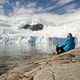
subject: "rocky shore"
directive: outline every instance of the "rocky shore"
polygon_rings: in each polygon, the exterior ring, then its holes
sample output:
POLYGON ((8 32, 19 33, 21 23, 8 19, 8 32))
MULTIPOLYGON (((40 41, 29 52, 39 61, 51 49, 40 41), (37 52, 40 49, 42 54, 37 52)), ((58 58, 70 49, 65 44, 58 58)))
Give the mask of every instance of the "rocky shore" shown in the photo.
POLYGON ((76 49, 71 51, 58 55, 54 55, 54 57, 51 53, 51 58, 45 59, 44 59, 37 61, 26 62, 22 64, 20 64, 10 68, 6 73, 1 75, 0 78, 0 80, 80 80, 80 48, 78 48, 76 49))

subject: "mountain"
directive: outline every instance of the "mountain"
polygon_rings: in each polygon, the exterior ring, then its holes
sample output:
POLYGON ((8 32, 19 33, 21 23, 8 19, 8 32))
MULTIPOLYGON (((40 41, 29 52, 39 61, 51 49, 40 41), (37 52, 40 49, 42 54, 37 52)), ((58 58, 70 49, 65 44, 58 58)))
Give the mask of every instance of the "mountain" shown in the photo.
MULTIPOLYGON (((55 37, 58 38, 65 38, 67 34, 67 33, 71 32, 73 35, 73 36, 77 38, 77 42, 79 43, 80 41, 79 37, 80 27, 79 28, 80 24, 80 19, 79 15, 80 16, 79 12, 74 13, 76 14, 72 14, 68 15, 70 14, 61 15, 43 14, 29 15, 31 14, 25 15, 27 14, 20 16, 15 16, 8 18, 6 18, 2 21, 0 21, 1 24, 9 25, 7 26, 3 26, 5 27, 1 26, 0 29, 0 42, 3 43, 3 42, 10 43, 28 43, 34 41, 35 38, 35 43, 48 43, 49 39, 52 39, 52 44, 55 37), (33 24, 37 24, 39 23, 44 25, 44 26, 43 30, 37 31, 33 31, 19 28, 25 25, 26 24, 35 25, 33 24)), ((55 42, 57 40, 56 38, 55 42)))

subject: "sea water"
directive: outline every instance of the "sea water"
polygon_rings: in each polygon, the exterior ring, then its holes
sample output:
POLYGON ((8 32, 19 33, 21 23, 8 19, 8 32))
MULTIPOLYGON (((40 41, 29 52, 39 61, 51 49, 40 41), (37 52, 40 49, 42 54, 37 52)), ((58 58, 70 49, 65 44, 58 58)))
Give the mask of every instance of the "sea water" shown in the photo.
POLYGON ((36 60, 34 61, 46 58, 49 58, 50 57, 49 53, 50 54, 54 51, 56 46, 58 43, 62 43, 64 40, 64 38, 50 38, 46 40, 45 38, 43 41, 43 38, 40 44, 40 40, 36 42, 32 39, 34 38, 32 38, 27 42, 29 43, 21 43, 23 42, 19 43, 1 43, 0 46, 0 74, 2 74, 6 72, 9 68, 9 66, 13 66, 17 64, 19 64, 25 62, 33 61, 36 60))
POLYGON ((37 44, 39 43, 35 44, 24 44, 20 43, 16 44, 9 44, 3 43, 5 44, 0 44, 0 74, 2 74, 8 70, 10 65, 13 66, 11 65, 15 66, 14 65, 29 61, 33 59, 38 60, 36 59, 42 58, 39 56, 44 56, 42 57, 46 58, 45 54, 46 55, 50 53, 54 50, 54 46, 53 45, 45 44, 37 44))

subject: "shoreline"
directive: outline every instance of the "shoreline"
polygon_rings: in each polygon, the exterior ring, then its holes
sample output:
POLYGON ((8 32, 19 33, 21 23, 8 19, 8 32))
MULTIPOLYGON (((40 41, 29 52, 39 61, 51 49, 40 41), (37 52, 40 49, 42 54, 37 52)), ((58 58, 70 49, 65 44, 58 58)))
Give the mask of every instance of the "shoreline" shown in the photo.
POLYGON ((0 75, 4 74, 5 73, 10 69, 18 66, 16 66, 23 63, 31 63, 31 62, 36 62, 36 60, 42 60, 42 59, 45 59, 50 57, 50 54, 37 53, 37 54, 35 53, 36 54, 28 55, 28 56, 24 56, 25 57, 21 56, 22 58, 17 58, 18 56, 16 58, 15 57, 8 56, 8 58, 9 60, 7 60, 5 63, 0 63, 0 75), (22 59, 21 61, 20 59, 22 59), (23 59, 22 58, 23 58, 23 59))
POLYGON ((79 77, 80 73, 80 48, 78 48, 76 49, 71 51, 58 55, 56 55, 45 59, 29 62, 25 62, 16 66, 17 67, 13 66, 15 67, 9 70, 4 74, 0 76, 0 80, 45 80, 43 79, 48 80, 63 80, 61 79, 68 80, 80 80, 80 75, 79 77))

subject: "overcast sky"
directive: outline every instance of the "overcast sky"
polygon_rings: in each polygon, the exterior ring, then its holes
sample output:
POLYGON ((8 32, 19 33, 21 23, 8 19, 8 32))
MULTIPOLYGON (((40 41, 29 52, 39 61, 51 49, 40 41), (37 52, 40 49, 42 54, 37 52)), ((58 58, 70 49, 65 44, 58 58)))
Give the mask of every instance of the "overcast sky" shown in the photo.
POLYGON ((75 10, 79 10, 80 6, 80 0, 0 0, 0 13, 1 15, 5 15, 9 16, 14 15, 29 14, 34 14, 43 13, 58 14, 71 13, 77 11, 75 10))

